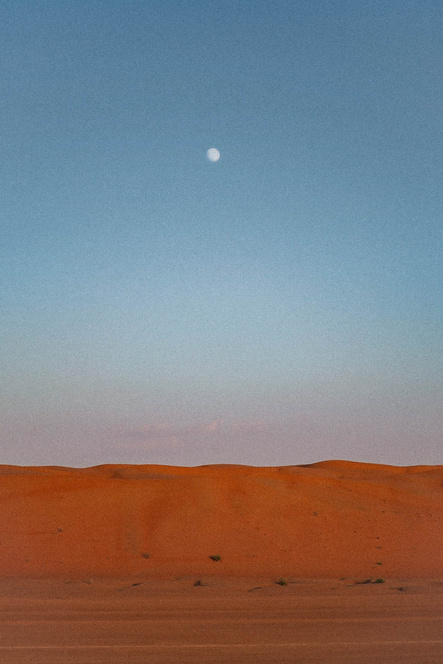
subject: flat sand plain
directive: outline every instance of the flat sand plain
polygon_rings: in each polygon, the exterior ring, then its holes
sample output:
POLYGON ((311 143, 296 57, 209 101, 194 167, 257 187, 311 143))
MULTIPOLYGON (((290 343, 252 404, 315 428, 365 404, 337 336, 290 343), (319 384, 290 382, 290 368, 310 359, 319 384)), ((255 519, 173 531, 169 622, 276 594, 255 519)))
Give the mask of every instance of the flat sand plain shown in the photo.
POLYGON ((4 664, 122 664, 221 664, 295 664, 359 664, 373 662, 381 664, 440 664, 443 660, 443 582, 436 580, 387 579, 383 584, 361 583, 367 579, 336 579, 308 580, 289 578, 283 587, 268 578, 217 577, 152 580, 130 578, 70 580, 54 579, 3 579, 0 583, 0 661, 4 664))
POLYGON ((327 460, 313 465, 264 468, 225 465, 195 467, 108 465, 86 469, 0 466, 0 660, 2 664, 177 663, 331 663, 443 663, 443 466, 395 467, 327 460))

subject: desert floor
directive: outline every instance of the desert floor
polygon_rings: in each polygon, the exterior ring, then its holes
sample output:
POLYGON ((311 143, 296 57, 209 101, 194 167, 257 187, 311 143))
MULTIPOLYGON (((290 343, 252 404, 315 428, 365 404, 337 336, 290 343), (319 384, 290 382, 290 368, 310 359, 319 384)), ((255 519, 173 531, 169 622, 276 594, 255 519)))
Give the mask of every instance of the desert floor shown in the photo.
POLYGON ((441 664, 443 660, 443 579, 386 579, 384 583, 369 583, 367 578, 309 580, 286 578, 286 585, 280 585, 272 578, 226 578, 213 576, 160 579, 129 578, 39 579, 0 578, 0 661, 4 664, 115 664, 123 662, 130 664, 268 663, 315 664, 320 662, 347 664, 374 662, 381 664, 441 664))
POLYGON ((328 461, 310 465, 269 468, 225 465, 193 467, 108 465, 84 469, 0 466, 0 663, 5 664, 220 664, 317 664, 431 664, 443 664, 443 466, 391 467, 343 461, 328 461))

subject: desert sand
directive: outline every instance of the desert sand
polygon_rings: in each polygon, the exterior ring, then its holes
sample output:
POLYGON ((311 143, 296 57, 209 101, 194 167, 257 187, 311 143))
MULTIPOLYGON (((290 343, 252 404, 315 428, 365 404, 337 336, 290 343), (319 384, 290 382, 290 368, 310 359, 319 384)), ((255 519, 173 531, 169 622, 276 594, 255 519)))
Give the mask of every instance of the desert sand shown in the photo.
POLYGON ((0 576, 82 578, 88 576, 141 575, 145 578, 185 575, 257 576, 311 578, 339 578, 343 577, 392 578, 399 577, 438 578, 443 576, 443 466, 396 467, 340 461, 326 461, 307 466, 263 467, 220 465, 193 467, 107 465, 83 469, 56 467, 0 467, 0 576))
POLYGON ((387 664, 441 664, 443 657, 443 583, 430 580, 390 580, 382 584, 357 583, 352 579, 311 580, 289 579, 284 587, 264 578, 218 577, 202 577, 198 586, 193 579, 183 578, 144 581, 125 578, 106 578, 81 580, 45 579, 0 579, 0 661, 4 664, 146 664, 318 664, 366 664, 370 662, 387 664))
POLYGON ((0 661, 6 664, 112 664, 117 663, 184 664, 294 664, 362 664, 372 660, 386 664, 440 664, 443 660, 443 467, 422 466, 405 468, 332 461, 303 466, 264 468, 228 465, 195 467, 108 465, 85 469, 0 466, 0 661))

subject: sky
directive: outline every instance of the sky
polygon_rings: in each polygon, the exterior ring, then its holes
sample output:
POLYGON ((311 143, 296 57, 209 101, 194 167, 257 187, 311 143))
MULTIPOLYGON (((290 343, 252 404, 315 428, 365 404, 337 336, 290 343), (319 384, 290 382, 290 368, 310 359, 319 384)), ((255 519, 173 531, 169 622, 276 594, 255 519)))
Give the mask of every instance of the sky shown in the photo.
POLYGON ((277 466, 337 459, 400 465, 443 464, 443 188, 442 184, 443 12, 440 0, 6 0, 0 6, 0 223, 0 464, 86 466, 110 463, 193 465, 225 463, 277 466), (208 148, 220 150, 218 162, 207 160, 208 148))

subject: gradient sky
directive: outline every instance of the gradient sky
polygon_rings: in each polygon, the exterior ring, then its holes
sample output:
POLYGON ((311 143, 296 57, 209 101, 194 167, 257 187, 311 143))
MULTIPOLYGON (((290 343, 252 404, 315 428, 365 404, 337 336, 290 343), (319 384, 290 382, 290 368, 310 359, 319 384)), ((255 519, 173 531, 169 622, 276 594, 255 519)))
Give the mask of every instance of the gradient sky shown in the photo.
POLYGON ((1 389, 0 464, 86 466, 104 463, 155 463, 185 465, 224 463, 275 465, 306 463, 332 458, 404 465, 442 463, 443 399, 443 149, 443 9, 440 0, 50 0, 4 0, 0 9, 1 198, 0 299, 1 389), (205 158, 210 146, 222 152, 217 164, 205 158))

